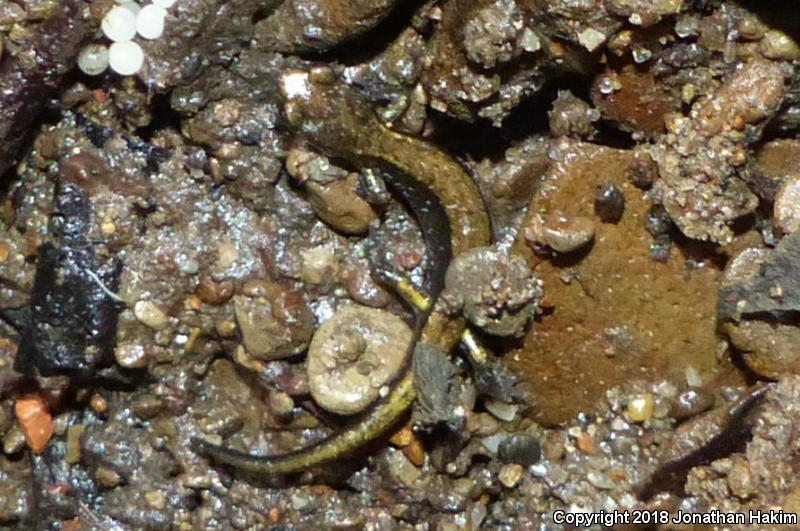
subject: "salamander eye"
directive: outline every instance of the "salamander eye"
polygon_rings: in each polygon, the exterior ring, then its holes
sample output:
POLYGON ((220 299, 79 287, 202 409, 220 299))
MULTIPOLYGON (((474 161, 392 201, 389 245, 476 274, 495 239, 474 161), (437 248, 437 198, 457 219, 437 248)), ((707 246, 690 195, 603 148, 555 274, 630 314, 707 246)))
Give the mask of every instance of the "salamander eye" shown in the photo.
POLYGON ((336 414, 349 415, 361 412, 382 395, 390 383, 394 381, 403 369, 413 337, 412 330, 398 317, 388 312, 361 306, 348 306, 340 309, 318 328, 309 346, 307 368, 311 395, 321 407, 336 414))

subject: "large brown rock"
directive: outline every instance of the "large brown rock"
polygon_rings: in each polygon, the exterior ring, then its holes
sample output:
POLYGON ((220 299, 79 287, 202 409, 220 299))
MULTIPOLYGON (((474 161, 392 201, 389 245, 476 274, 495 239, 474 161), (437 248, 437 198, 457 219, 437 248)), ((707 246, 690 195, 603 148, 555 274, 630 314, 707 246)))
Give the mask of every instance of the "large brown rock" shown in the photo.
POLYGON ((665 264, 650 259, 651 237, 644 226, 650 205, 641 191, 629 183, 628 172, 634 157, 633 152, 563 140, 549 153, 553 162, 529 208, 527 222, 534 216, 546 217, 556 211, 567 217, 585 217, 597 220, 593 245, 569 254, 553 254, 548 260, 529 250, 522 230, 514 249, 526 256, 544 283, 545 298, 541 305, 550 307, 526 336, 523 346, 505 358, 534 388, 533 416, 542 423, 555 424, 569 419, 581 411, 589 411, 609 388, 635 379, 654 381, 665 379, 681 385, 694 370, 707 383, 719 378, 736 381, 738 377, 728 360, 718 360, 715 315, 716 286, 720 273, 709 257, 699 256, 699 251, 674 248, 665 264), (593 210, 598 184, 614 183, 625 195, 625 209, 618 223, 602 223, 593 210), (695 267, 686 262, 691 251, 695 267))

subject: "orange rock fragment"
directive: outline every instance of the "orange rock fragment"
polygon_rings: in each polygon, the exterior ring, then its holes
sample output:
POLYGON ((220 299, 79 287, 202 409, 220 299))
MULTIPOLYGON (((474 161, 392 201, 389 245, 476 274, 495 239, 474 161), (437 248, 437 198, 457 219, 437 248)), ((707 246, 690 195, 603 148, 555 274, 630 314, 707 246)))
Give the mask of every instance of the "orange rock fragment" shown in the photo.
POLYGON ((26 439, 28 445, 34 453, 41 453, 47 445, 54 432, 52 417, 41 397, 37 395, 30 395, 17 400, 15 406, 15 413, 26 439))
POLYGON ((389 442, 398 447, 402 448, 407 446, 411 443, 414 438, 413 432, 408 424, 399 429, 396 433, 393 434, 389 440, 389 442))
POLYGON ((389 440, 392 444, 402 449, 405 456, 416 466, 422 466, 425 458, 425 452, 420 440, 415 435, 409 424, 407 424, 394 433, 389 440))
POLYGON ((585 432, 581 432, 577 439, 578 446, 583 452, 588 453, 595 453, 595 442, 592 436, 585 432))
POLYGON ((416 466, 419 467, 423 465, 425 460, 425 452, 420 440, 415 437, 414 438, 411 443, 402 450, 404 454, 409 461, 416 466))
POLYGON ((281 510, 277 507, 271 507, 268 512, 269 522, 274 525, 280 521, 281 517, 281 510))

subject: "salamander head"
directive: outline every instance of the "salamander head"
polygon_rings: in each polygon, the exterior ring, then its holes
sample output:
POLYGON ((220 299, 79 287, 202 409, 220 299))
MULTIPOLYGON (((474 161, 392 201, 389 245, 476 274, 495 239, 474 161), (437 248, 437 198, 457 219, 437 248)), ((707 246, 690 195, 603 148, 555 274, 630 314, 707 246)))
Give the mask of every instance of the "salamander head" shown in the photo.
POLYGON ((283 102, 283 113, 290 127, 297 132, 307 136, 312 143, 337 155, 359 154, 366 151, 370 141, 380 134, 380 124, 367 103, 355 95, 353 91, 339 81, 334 71, 329 68, 319 67, 308 70, 292 69, 283 72, 279 82, 280 95, 283 102))

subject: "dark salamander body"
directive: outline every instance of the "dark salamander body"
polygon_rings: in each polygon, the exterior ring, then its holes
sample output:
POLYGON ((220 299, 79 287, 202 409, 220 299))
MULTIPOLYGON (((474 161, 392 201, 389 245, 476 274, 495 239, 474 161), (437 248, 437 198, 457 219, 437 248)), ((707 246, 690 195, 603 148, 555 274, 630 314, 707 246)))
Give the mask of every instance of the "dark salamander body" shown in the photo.
MULTIPOLYGON (((459 340, 464 328, 464 321, 436 310, 435 302, 444 285, 444 277, 450 259, 472 248, 488 245, 490 241, 490 226, 488 216, 477 186, 460 165, 438 148, 421 140, 392 131, 379 122, 370 107, 342 84, 334 80, 331 71, 321 69, 309 71, 290 71, 284 74, 281 88, 285 103, 284 111, 290 126, 325 154, 347 160, 356 165, 386 169, 386 181, 414 212, 426 240, 430 270, 427 275, 426 287, 431 307, 418 313, 414 338, 408 352, 409 361, 417 344, 424 342, 445 352, 449 351, 459 340)), ((350 455, 391 428, 412 404, 416 396, 413 372, 408 368, 391 387, 389 394, 381 399, 351 427, 309 447, 287 454, 275 456, 256 456, 210 444, 197 439, 193 441, 197 450, 208 455, 217 462, 250 472, 272 475, 296 473, 350 455)))

